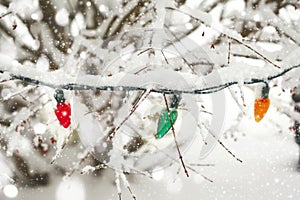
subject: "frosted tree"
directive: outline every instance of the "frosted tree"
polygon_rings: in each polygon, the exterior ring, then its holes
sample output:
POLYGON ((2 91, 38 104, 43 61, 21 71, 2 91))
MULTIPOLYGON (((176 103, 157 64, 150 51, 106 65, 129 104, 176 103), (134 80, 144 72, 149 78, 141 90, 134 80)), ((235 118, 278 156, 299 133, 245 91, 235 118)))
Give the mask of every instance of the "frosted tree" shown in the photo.
POLYGON ((115 183, 119 199, 122 198, 122 185, 127 188, 133 199, 137 198, 127 179, 132 174, 153 178, 154 174, 161 169, 178 168, 177 174, 182 172, 188 177, 196 173, 207 181, 214 182, 198 169, 212 165, 201 161, 218 144, 238 162, 243 162, 222 141, 222 135, 236 137, 239 132, 239 120, 244 119, 257 121, 266 120, 280 131, 288 131, 286 127, 272 120, 271 116, 264 118, 269 108, 276 108, 278 114, 288 117, 299 145, 299 106, 292 104, 299 101, 299 31, 299 1, 271 1, 267 0, 249 1, 211 1, 117 0, 113 1, 95 0, 64 1, 24 0, 2 0, 0 6, 0 69, 1 111, 0 124, 1 153, 0 186, 6 196, 17 194, 16 187, 33 187, 51 184, 51 178, 54 173, 66 178, 78 173, 87 176, 91 174, 100 177, 104 168, 115 172, 115 183), (228 91, 241 111, 229 130, 221 130, 225 110, 224 91, 228 91), (255 97, 250 104, 245 96, 245 91, 255 97), (196 152, 189 147, 197 145, 196 152))

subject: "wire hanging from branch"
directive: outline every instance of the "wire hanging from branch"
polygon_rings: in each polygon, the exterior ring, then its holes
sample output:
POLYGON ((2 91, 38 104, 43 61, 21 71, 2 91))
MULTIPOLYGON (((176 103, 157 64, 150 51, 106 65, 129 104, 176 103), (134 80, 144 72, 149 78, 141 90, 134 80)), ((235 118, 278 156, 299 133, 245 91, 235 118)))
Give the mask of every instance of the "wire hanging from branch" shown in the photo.
MULTIPOLYGON (((29 83, 41 86, 46 86, 54 89, 73 90, 79 90, 84 91, 82 90, 105 91, 146 91, 150 88, 143 87, 123 86, 122 85, 118 86, 108 86, 110 85, 94 86, 81 84, 71 83, 58 85, 49 83, 43 81, 20 75, 16 75, 4 70, 0 70, 0 73, 5 74, 3 73, 8 73, 11 78, 20 80, 29 83)), ((200 89, 188 90, 182 90, 167 88, 151 88, 150 92, 166 94, 208 94, 217 92, 234 85, 241 84, 237 81, 231 81, 233 82, 228 82, 214 86, 206 87, 200 89)), ((300 64, 285 69, 277 74, 266 77, 262 79, 253 78, 249 81, 241 82, 245 85, 249 85, 259 83, 265 83, 272 80, 284 75, 289 72, 295 69, 300 68, 300 64)))

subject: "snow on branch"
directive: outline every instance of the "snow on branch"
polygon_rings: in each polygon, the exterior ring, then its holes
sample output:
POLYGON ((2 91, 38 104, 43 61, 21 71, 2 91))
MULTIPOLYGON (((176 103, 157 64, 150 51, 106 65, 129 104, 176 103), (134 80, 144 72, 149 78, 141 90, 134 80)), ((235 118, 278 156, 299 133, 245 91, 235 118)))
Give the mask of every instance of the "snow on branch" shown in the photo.
MULTIPOLYGON (((152 80, 155 74, 152 76, 142 76, 121 72, 108 77, 88 75, 77 77, 72 77, 67 74, 63 73, 63 70, 57 70, 53 72, 43 72, 33 69, 29 70, 29 68, 17 63, 10 67, 6 61, 6 63, 2 63, 2 66, 7 65, 7 67, 1 67, 0 72, 7 74, 11 77, 20 80, 37 85, 50 87, 54 89, 58 88, 68 90, 98 90, 121 91, 145 91, 150 88, 152 92, 170 94, 178 93, 201 94, 206 94, 216 92, 236 84, 243 84, 247 85, 269 81, 284 75, 289 72, 300 67, 300 65, 296 65, 285 69, 275 73, 273 69, 266 70, 266 68, 247 66, 246 64, 224 68, 220 69, 217 73, 221 76, 225 74, 222 80, 229 81, 218 85, 204 85, 203 80, 199 79, 199 76, 188 73, 177 72, 189 82, 189 88, 195 88, 189 91, 188 88, 183 88, 176 84, 176 82, 168 81, 161 83, 165 86, 160 89, 157 85, 152 88, 139 87, 143 82, 152 80), (125 85, 118 85, 119 81, 125 76, 132 81, 126 83, 129 83, 125 85)), ((208 75, 204 78, 207 82, 211 82, 209 78, 214 79, 216 75, 208 75)), ((162 76, 160 80, 165 80, 162 76)))

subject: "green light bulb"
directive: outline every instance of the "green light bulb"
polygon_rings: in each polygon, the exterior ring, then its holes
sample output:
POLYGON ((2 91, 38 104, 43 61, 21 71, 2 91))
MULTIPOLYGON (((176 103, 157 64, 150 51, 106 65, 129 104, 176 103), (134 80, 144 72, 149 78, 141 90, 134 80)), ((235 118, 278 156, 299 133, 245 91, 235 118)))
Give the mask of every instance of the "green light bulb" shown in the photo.
MULTIPOLYGON (((164 108, 160 114, 158 124, 156 138, 159 139, 163 137, 170 129, 172 126, 170 122, 170 120, 168 114, 168 110, 164 108)), ((170 115, 173 126, 177 118, 178 114, 177 110, 176 109, 172 109, 171 111, 170 109, 170 115)))

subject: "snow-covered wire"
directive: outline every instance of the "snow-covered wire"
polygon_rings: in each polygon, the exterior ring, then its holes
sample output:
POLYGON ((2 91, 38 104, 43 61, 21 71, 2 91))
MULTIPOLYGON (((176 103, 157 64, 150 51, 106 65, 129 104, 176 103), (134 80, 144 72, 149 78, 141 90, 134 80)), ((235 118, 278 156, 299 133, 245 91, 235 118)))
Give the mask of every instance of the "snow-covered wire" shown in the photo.
MULTIPOLYGON (((10 77, 33 84, 37 85, 46 86, 54 89, 73 90, 92 90, 97 91, 95 90, 102 91, 146 91, 150 88, 142 87, 126 86, 119 85, 121 86, 114 86, 106 85, 96 86, 86 85, 82 84, 70 83, 59 85, 53 84, 21 75, 12 74, 4 70, 0 70, 0 73, 9 73, 10 77)), ((206 87, 200 89, 188 90, 183 90, 168 88, 151 88, 150 92, 166 94, 208 94, 217 92, 234 85, 241 84, 237 81, 231 81, 233 82, 228 82, 214 86, 206 87)), ((253 78, 249 81, 244 81, 243 84, 248 85, 259 83, 263 83, 267 85, 267 81, 270 81, 279 77, 297 68, 300 68, 300 64, 284 69, 279 73, 267 77, 262 79, 253 78)))

